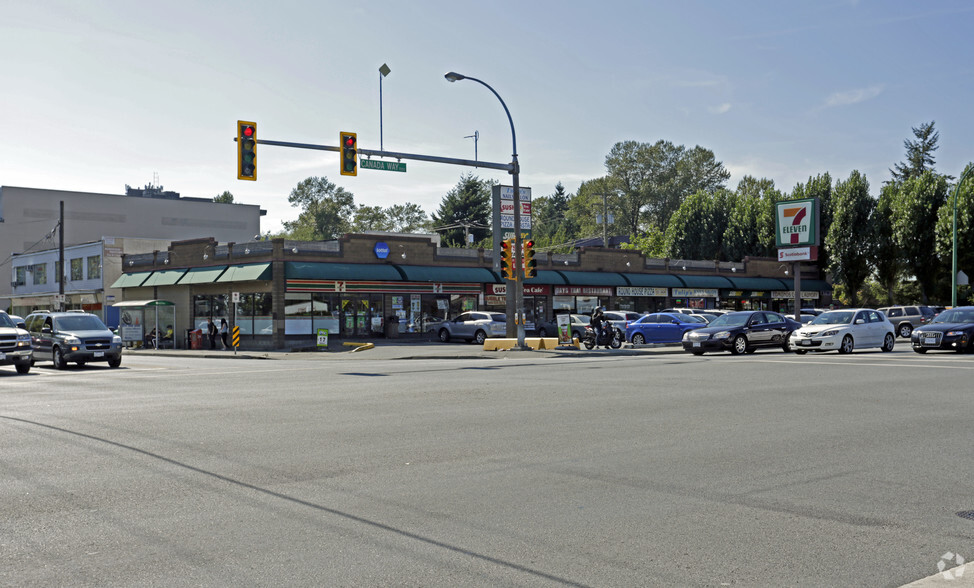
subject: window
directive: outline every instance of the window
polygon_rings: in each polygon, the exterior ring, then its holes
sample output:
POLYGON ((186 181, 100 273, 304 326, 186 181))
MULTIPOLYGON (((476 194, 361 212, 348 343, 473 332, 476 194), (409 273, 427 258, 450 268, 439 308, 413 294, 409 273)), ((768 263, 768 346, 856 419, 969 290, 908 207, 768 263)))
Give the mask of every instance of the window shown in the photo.
POLYGON ((47 277, 46 264, 34 264, 33 281, 33 285, 42 285, 47 284, 47 277))
POLYGON ((889 317, 898 317, 903 315, 903 313, 902 309, 898 308, 890 308, 888 314, 889 317))
POLYGON ((61 270, 61 265, 60 261, 54 261, 54 279, 55 283, 60 283, 63 273, 61 270))
POLYGON ((16 286, 22 286, 26 284, 26 269, 24 265, 19 267, 15 268, 15 275, 14 282, 16 286))
POLYGON ((70 280, 74 281, 78 281, 83 280, 83 259, 81 258, 70 259, 70 280))
POLYGON ((101 279, 101 256, 99 255, 87 257, 87 279, 101 279))

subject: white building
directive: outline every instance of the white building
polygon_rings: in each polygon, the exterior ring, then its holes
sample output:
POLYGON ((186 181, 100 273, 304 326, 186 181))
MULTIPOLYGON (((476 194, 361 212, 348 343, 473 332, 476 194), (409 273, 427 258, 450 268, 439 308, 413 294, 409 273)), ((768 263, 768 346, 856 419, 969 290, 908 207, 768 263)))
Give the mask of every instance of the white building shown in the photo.
MULTIPOLYGON (((260 233, 260 217, 265 213, 256 205, 215 203, 211 199, 179 197, 173 193, 133 190, 132 193, 150 195, 132 196, 0 186, 0 275, 11 275, 10 281, 0 279, 0 309, 10 307, 17 276, 12 270, 12 261, 15 255, 55 249, 55 256, 58 243, 57 227, 60 211, 60 202, 64 202, 64 241, 66 246, 101 241, 107 237, 173 241, 212 237, 221 242, 249 242, 260 233)), ((46 277, 36 274, 38 281, 47 280, 47 284, 35 284, 33 279, 25 279, 22 287, 52 285, 57 293, 54 270, 51 265, 46 277)), ((109 250, 101 254, 103 266, 107 257, 120 257, 121 253, 106 243, 109 250)), ((152 252, 133 249, 125 253, 152 252)), ((155 248, 165 250, 164 244, 155 248)), ((44 267, 51 262, 45 258, 44 267)), ((89 268, 84 265, 85 277, 89 268)))

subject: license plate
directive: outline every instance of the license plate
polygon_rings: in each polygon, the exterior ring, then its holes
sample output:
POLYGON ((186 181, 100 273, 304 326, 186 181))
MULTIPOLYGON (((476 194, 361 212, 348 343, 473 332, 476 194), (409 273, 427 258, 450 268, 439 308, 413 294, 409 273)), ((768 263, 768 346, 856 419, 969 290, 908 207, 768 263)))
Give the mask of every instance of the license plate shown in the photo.
POLYGON ((104 351, 97 351, 93 354, 95 358, 104 357, 104 351))
POLYGON ((801 346, 809 346, 811 345, 811 341, 807 340, 801 340, 797 343, 801 346))
POLYGON ((924 338, 923 343, 926 345, 934 345, 938 342, 937 341, 935 337, 926 337, 928 338, 924 338))
POLYGON ((700 347, 701 345, 701 343, 697 341, 695 342, 693 342, 692 346, 695 347, 700 347))

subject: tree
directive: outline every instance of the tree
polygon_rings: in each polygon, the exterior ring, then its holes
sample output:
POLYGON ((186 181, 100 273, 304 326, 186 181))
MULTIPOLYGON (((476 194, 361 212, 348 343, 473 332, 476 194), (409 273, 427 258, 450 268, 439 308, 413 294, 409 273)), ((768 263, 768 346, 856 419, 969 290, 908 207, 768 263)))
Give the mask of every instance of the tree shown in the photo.
POLYGON ((486 239, 491 235, 491 188, 494 182, 476 177, 471 172, 461 176, 457 185, 444 197, 438 210, 432 217, 433 228, 442 233, 445 246, 465 246, 464 238, 466 230, 473 235, 475 243, 486 239), (467 228, 453 226, 467 224, 467 228), (440 227, 454 227, 441 230, 440 227))
POLYGON ((552 195, 535 198, 532 203, 533 236, 539 248, 561 245, 574 238, 578 232, 578 226, 574 219, 569 217, 569 204, 572 196, 567 194, 562 183, 558 182, 555 187, 555 191, 552 195))
POLYGON ((899 189, 897 184, 886 183, 881 190, 871 222, 871 230, 873 237, 873 244, 870 260, 875 272, 877 283, 885 294, 885 303, 889 305, 896 303, 894 294, 902 272, 903 265, 902 256, 893 232, 893 207, 899 189))
POLYGON ((899 184, 892 207, 893 225, 893 233, 904 259, 906 267, 918 280, 923 304, 928 303, 928 293, 934 284, 939 270, 939 261, 936 248, 936 227, 938 211, 947 199, 947 179, 943 176, 926 170, 922 175, 910 178, 899 184))
POLYGON ((934 130, 934 121, 911 128, 916 140, 904 140, 904 146, 906 150, 906 161, 897 164, 890 170, 894 182, 902 182, 921 175, 926 171, 934 171, 934 160, 933 152, 938 149, 939 132, 934 130))
POLYGON ((687 259, 707 259, 716 260, 724 258, 722 243, 723 236, 727 229, 729 204, 732 199, 731 193, 723 189, 712 193, 701 190, 684 199, 679 209, 671 216, 665 239, 667 253, 670 258, 687 259))
POLYGON ((723 237, 723 249, 728 260, 741 260, 746 256, 773 256, 775 243, 774 232, 774 203, 782 199, 780 191, 776 189, 772 180, 768 179, 758 180, 750 176, 745 176, 738 185, 736 192, 730 195, 728 225, 723 237))
MULTIPOLYGON (((958 271, 963 271, 970 276, 974 277, 974 249, 970 246, 974 241, 974 168, 974 163, 969 163, 962 178, 967 174, 967 179, 957 192, 956 208, 957 212, 957 265, 958 271)), ((949 197, 939 211, 936 228, 937 238, 937 251, 946 266, 946 274, 949 278, 952 271, 953 259, 953 227, 954 209, 953 196, 956 186, 949 190, 949 197)))
POLYGON ((392 231, 392 224, 385 212, 380 206, 360 206, 355 210, 354 217, 351 228, 352 232, 388 231, 392 231))
POLYGON ((230 203, 230 204, 234 203, 234 198, 231 192, 225 190, 223 193, 213 198, 213 201, 219 203, 230 203))
POLYGON ((409 233, 427 229, 430 221, 425 212, 419 205, 407 202, 403 204, 395 204, 385 209, 385 213, 391 225, 391 230, 396 232, 409 233))
POLYGON ((832 203, 833 216, 831 225, 824 240, 830 254, 830 269, 836 281, 842 284, 846 287, 851 306, 859 306, 859 292, 871 272, 869 262, 873 238, 871 230, 871 219, 875 206, 875 200, 870 196, 868 180, 855 169, 846 181, 838 181, 835 186, 832 203))
POLYGON ((325 177, 310 177, 300 182, 291 192, 287 200, 293 206, 300 206, 302 210, 297 220, 284 222, 284 226, 290 238, 301 240, 325 240, 334 239, 349 231, 351 227, 351 220, 355 212, 355 208, 353 195, 331 182, 325 177))

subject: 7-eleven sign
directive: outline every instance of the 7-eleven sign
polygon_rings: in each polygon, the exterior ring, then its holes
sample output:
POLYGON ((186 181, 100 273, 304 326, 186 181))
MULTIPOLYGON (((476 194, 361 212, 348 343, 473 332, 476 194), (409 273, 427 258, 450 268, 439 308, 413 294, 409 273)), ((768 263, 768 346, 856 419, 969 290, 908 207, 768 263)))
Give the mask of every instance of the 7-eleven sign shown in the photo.
POLYGON ((776 202, 776 247, 815 246, 819 245, 819 202, 817 198, 776 202))

